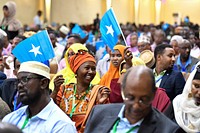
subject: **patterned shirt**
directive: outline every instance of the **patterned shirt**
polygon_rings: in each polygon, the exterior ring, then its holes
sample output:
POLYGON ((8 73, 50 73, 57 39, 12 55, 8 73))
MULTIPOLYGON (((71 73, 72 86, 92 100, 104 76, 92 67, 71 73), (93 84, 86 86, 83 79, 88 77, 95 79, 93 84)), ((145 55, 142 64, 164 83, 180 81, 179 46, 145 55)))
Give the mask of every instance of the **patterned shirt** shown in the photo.
POLYGON ((91 94, 92 87, 90 85, 87 90, 78 95, 76 89, 76 85, 74 84, 68 84, 70 85, 66 85, 64 90, 62 89, 60 89, 58 93, 56 98, 56 102, 59 106, 66 114, 70 115, 70 113, 75 114, 73 115, 81 114, 85 114, 88 106, 90 94, 91 94), (73 109, 74 107, 74 111, 72 111, 73 109))

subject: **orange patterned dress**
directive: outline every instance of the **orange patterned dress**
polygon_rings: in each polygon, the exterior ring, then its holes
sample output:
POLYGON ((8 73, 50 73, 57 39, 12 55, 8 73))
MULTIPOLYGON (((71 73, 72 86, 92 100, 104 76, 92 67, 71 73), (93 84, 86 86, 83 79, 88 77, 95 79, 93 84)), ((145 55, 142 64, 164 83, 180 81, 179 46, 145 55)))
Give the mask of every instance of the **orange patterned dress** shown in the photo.
MULTIPOLYGON (((88 106, 90 99, 89 99, 91 94, 92 88, 91 84, 86 91, 81 93, 82 94, 77 95, 76 92, 76 85, 74 84, 68 84, 70 85, 65 85, 65 88, 64 89, 60 89, 56 97, 56 102, 57 104, 66 114, 70 116, 73 121, 76 122, 76 127, 78 128, 80 127, 82 122, 85 117, 86 112, 88 108, 88 106)), ((64 87, 64 86, 61 86, 61 88, 64 87)))

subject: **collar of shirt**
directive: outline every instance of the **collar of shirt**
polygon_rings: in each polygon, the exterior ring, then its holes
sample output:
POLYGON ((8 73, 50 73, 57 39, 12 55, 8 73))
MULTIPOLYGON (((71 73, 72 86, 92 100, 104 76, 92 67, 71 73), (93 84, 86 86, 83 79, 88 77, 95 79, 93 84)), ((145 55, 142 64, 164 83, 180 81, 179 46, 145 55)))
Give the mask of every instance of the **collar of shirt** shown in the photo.
MULTIPOLYGON (((53 100, 51 99, 49 103, 44 107, 46 108, 44 108, 36 115, 30 118, 33 119, 38 119, 36 118, 40 119, 47 120, 51 112, 48 110, 52 110, 50 109, 53 108, 53 104, 54 104, 53 100)), ((27 117, 29 115, 28 106, 25 113, 26 115, 27 117)))
POLYGON ((186 68, 187 66, 191 64, 191 58, 190 55, 188 59, 185 64, 186 65, 182 65, 181 59, 180 58, 180 54, 177 59, 177 65, 178 65, 182 68, 186 68))
POLYGON ((154 67, 153 71, 153 75, 154 73, 155 78, 162 76, 165 74, 166 70, 163 71, 159 74, 158 75, 156 71, 154 67))
MULTIPOLYGON (((125 105, 123 105, 118 115, 118 116, 120 119, 120 121, 117 127, 117 130, 123 131, 121 130, 126 131, 127 131, 131 128, 136 126, 140 126, 143 120, 144 119, 139 120, 138 122, 134 124, 130 124, 130 123, 127 118, 124 117, 125 105)), ((138 131, 139 128, 135 129, 138 131)))

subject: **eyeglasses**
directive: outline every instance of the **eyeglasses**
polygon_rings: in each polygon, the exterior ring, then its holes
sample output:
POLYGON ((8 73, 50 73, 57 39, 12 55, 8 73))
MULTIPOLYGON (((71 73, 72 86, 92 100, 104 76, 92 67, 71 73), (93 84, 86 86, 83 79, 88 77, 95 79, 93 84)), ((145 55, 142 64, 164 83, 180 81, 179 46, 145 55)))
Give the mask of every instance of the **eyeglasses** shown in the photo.
POLYGON ((150 99, 144 99, 146 100, 142 99, 139 99, 137 102, 136 100, 133 96, 129 97, 126 97, 122 91, 122 97, 125 103, 129 104, 133 104, 137 103, 141 106, 147 106, 151 104, 152 102, 152 100, 150 99))
POLYGON ((18 84, 20 83, 24 84, 23 85, 28 83, 30 79, 41 79, 43 78, 39 76, 27 75, 29 76, 24 76, 20 78, 22 79, 16 79, 18 80, 18 84))

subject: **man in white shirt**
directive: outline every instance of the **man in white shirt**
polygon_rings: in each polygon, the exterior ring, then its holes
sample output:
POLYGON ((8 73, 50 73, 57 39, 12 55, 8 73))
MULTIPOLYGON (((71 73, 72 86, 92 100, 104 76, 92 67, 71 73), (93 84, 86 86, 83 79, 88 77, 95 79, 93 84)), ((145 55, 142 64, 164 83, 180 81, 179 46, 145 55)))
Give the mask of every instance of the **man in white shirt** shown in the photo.
POLYGON ((32 132, 37 133, 41 133, 50 132, 48 133, 66 132, 75 133, 76 131, 75 125, 71 120, 54 102, 50 97, 49 94, 50 71, 49 67, 45 65, 42 63, 34 61, 29 61, 21 64, 20 68, 17 75, 18 81, 18 96, 23 104, 27 105, 11 113, 4 117, 2 121, 5 122, 10 123, 17 126, 19 128, 25 133, 30 133, 32 132))

